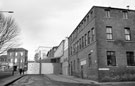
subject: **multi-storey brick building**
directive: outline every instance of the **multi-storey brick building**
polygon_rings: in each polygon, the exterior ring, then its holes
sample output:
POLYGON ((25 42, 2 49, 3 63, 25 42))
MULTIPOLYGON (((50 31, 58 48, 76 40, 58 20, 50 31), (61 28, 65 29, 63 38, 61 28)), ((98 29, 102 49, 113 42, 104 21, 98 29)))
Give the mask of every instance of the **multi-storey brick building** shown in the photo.
POLYGON ((17 66, 17 69, 22 68, 27 68, 28 60, 28 50, 27 50, 23 48, 10 48, 7 52, 8 57, 9 61, 9 64, 12 64, 9 66, 17 66))
MULTIPOLYGON (((135 57, 134 59, 135 51, 135 10, 124 9, 118 8, 107 7, 93 6, 91 9, 81 21, 69 37, 69 74, 72 75, 84 78, 87 78, 99 81, 112 80, 118 80, 123 79, 128 80, 124 76, 124 74, 126 75, 128 70, 129 71, 133 74, 135 73, 135 57), (123 75, 119 75, 119 74, 123 74, 123 75)), ((132 76, 130 72, 127 73, 132 76)))
POLYGON ((58 47, 59 46, 54 46, 53 48, 48 51, 47 56, 47 57, 52 58, 50 57, 54 57, 54 54, 58 47))
POLYGON ((3 71, 7 68, 8 70, 9 66, 8 61, 9 63, 7 56, 8 55, 1 55, 0 58, 0 70, 4 70, 3 71))

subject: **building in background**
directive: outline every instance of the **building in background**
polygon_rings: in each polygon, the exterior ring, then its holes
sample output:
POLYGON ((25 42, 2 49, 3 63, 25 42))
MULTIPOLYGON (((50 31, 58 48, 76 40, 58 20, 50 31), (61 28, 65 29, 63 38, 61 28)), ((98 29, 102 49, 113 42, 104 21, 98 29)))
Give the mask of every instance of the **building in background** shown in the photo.
POLYGON ((62 67, 61 58, 64 54, 64 44, 65 40, 62 40, 60 44, 59 45, 54 47, 48 51, 47 56, 48 58, 43 61, 44 62, 52 63, 53 65, 53 74, 62 74, 62 67))
POLYGON ((63 52, 63 55, 61 55, 60 62, 62 66, 62 74, 65 75, 69 75, 68 72, 68 38, 66 37, 63 43, 65 43, 63 45, 63 49, 60 51, 63 52))
POLYGON ((7 55, 1 55, 0 58, 0 71, 4 71, 4 70, 9 68, 9 63, 7 55))
POLYGON ((55 57, 54 56, 54 54, 58 47, 59 46, 54 46, 53 48, 48 51, 47 56, 49 58, 55 57))
POLYGON ((48 50, 52 47, 39 46, 35 53, 38 54, 38 58, 35 59, 39 60, 42 59, 40 60, 45 59, 47 58, 47 54, 48 50))
POLYGON ((27 69, 28 59, 28 50, 27 50, 23 48, 10 48, 7 52, 8 57, 9 61, 9 66, 11 67, 15 66, 18 68, 16 69, 22 68, 27 69))
POLYGON ((69 74, 75 76, 91 79, 99 81, 112 81, 117 80, 115 81, 126 80, 131 80, 134 78, 135 74, 135 57, 134 59, 135 51, 135 10, 117 8, 107 7, 93 6, 89 12, 88 12, 75 29, 71 34, 69 37, 68 45, 69 53, 69 74), (129 77, 126 76, 131 76, 129 77))
POLYGON ((60 61, 62 65, 62 74, 65 75, 69 75, 68 72, 68 38, 66 36, 64 43, 63 55, 62 55, 60 60, 62 61, 60 61))
POLYGON ((65 40, 62 40, 60 44, 58 45, 57 49, 54 53, 54 57, 51 58, 51 62, 53 63, 54 68, 53 71, 54 69, 54 74, 62 74, 62 65, 60 61, 60 60, 64 53, 64 44, 65 40))

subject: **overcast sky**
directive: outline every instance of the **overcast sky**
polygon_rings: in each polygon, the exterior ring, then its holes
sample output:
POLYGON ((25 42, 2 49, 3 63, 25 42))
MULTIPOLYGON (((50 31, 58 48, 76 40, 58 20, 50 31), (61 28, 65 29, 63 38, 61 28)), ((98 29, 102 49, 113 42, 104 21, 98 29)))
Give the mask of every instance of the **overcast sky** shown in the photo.
POLYGON ((65 37, 69 36, 81 20, 91 8, 93 6, 107 6, 122 8, 126 8, 127 5, 130 5, 130 9, 134 9, 135 11, 135 0, 0 0, 0 10, 11 10, 15 12, 12 14, 7 14, 13 16, 21 29, 21 37, 22 47, 29 50, 29 59, 33 59, 35 51, 38 47, 39 46, 44 46, 51 47, 59 45, 59 44, 65 37))

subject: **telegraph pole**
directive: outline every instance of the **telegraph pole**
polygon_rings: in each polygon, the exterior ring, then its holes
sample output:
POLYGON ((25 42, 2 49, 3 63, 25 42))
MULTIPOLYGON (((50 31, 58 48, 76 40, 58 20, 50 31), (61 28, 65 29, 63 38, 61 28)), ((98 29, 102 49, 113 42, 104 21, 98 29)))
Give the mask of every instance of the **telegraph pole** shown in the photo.
POLYGON ((39 68, 40 66, 39 73, 41 76, 41 67, 42 69, 41 60, 41 56, 40 59, 40 63, 39 68))

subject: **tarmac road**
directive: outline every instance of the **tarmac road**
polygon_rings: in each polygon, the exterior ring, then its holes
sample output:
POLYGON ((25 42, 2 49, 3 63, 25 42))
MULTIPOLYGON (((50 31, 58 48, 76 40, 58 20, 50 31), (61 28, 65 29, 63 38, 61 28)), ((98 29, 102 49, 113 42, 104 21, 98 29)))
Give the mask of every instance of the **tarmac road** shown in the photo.
POLYGON ((0 80, 8 77, 12 76, 12 72, 8 72, 0 71, 0 80))
POLYGON ((22 77, 22 78, 15 82, 11 85, 9 86, 100 86, 98 85, 93 85, 87 84, 73 83, 60 82, 51 80, 47 77, 42 75, 29 75, 22 77))

